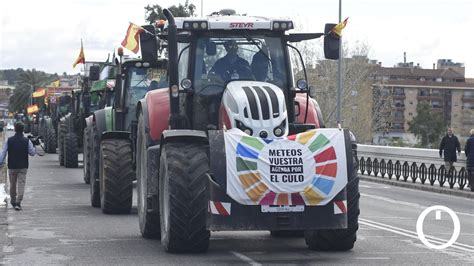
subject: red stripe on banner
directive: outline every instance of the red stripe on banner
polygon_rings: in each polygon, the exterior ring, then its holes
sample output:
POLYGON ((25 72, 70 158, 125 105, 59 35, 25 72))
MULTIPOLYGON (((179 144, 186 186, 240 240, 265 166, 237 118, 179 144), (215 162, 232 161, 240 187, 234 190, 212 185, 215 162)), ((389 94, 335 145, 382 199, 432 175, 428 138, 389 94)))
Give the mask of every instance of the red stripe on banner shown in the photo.
POLYGON ((274 204, 274 200, 276 195, 274 192, 270 191, 260 202, 259 204, 262 205, 272 205, 274 204))
POLYGON ((295 135, 291 135, 287 137, 288 140, 295 141, 297 136, 296 133, 295 135))
POLYGON ((292 200, 291 204, 294 205, 305 205, 305 203, 303 199, 299 193, 292 193, 291 196, 291 202, 292 200))
POLYGON ((342 212, 343 213, 347 213, 347 210, 345 205, 343 201, 335 201, 334 203, 337 205, 342 212))
POLYGON ((331 177, 336 177, 337 171, 337 163, 330 163, 332 164, 328 164, 321 166, 316 167, 316 174, 323 175, 331 177))
POLYGON ((316 155, 314 158, 317 164, 318 163, 319 163, 331 160, 335 160, 336 158, 335 150, 334 147, 331 147, 316 155))
POLYGON ((220 202, 217 202, 215 201, 213 202, 220 215, 227 216, 229 216, 230 215, 220 202))

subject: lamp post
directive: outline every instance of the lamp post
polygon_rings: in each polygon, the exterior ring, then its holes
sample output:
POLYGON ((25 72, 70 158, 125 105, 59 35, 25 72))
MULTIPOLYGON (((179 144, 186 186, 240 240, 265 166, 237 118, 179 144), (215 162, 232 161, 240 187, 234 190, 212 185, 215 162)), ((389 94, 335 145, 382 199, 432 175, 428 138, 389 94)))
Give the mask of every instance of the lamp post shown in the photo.
MULTIPOLYGON (((342 124, 341 111, 341 100, 343 87, 341 74, 342 64, 342 59, 343 54, 342 49, 342 36, 340 36, 339 43, 340 41, 339 60, 338 59, 337 83, 338 87, 337 92, 337 110, 336 117, 338 126, 342 124)), ((339 0, 339 23, 341 23, 342 19, 342 0, 339 0)))

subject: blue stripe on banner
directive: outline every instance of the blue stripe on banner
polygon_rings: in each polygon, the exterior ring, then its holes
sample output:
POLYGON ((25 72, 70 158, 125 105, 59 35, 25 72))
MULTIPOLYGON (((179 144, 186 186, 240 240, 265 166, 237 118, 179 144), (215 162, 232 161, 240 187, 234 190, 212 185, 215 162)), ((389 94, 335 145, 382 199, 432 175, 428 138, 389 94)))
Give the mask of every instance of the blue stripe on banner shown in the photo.
POLYGON ((240 156, 254 159, 258 159, 258 153, 251 149, 239 143, 237 146, 237 155, 241 155, 240 156))
POLYGON ((267 144, 268 144, 272 142, 274 140, 270 139, 261 139, 267 144))
POLYGON ((313 184, 313 186, 317 188, 321 191, 325 193, 326 195, 330 193, 334 184, 334 181, 319 177, 320 178, 315 178, 315 179, 312 184, 313 184))

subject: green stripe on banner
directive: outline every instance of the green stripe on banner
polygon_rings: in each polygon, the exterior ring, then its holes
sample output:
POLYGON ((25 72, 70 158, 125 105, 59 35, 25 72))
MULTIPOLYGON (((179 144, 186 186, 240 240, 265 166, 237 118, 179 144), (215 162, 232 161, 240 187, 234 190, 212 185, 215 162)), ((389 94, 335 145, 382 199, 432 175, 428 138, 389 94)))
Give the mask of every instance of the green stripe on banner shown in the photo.
POLYGON ((312 152, 314 152, 319 149, 323 147, 329 143, 329 139, 325 137, 325 136, 321 134, 310 144, 309 149, 312 152))
POLYGON ((255 162, 245 160, 239 157, 236 158, 237 170, 238 172, 242 171, 257 170, 257 163, 255 162))
POLYGON ((243 136, 241 140, 241 142, 246 144, 256 149, 261 150, 264 148, 264 144, 263 144, 257 139, 252 137, 244 136, 243 136))

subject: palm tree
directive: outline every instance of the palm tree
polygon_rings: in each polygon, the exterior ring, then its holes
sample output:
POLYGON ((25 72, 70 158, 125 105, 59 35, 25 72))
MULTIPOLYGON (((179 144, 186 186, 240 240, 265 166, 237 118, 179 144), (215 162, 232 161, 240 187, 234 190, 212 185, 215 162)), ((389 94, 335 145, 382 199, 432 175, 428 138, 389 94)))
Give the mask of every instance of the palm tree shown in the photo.
POLYGON ((32 93, 35 89, 39 87, 44 86, 48 78, 45 72, 33 70, 28 70, 18 76, 16 83, 16 87, 10 100, 10 110, 19 112, 23 111, 28 104, 32 93))

